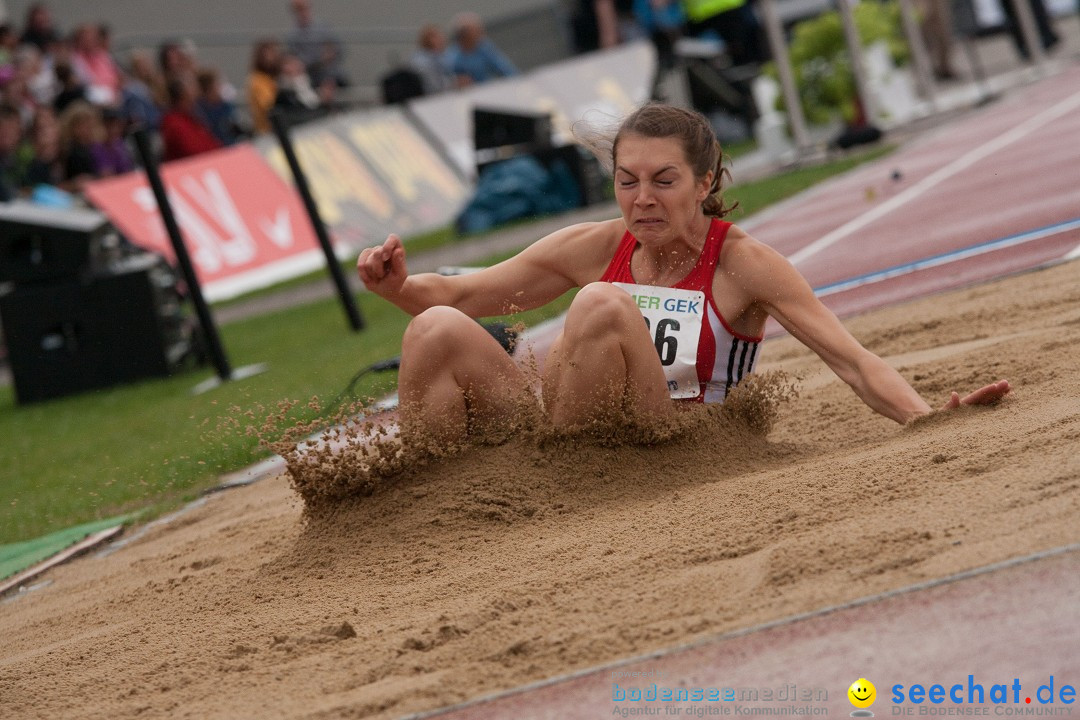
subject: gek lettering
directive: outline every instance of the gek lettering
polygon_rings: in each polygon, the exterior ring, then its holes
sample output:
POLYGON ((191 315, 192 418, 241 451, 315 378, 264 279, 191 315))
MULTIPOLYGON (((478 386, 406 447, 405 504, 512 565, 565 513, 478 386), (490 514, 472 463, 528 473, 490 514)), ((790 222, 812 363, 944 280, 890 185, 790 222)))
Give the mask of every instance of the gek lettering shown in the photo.
POLYGON ((700 314, 700 301, 695 300, 668 298, 663 300, 659 297, 655 296, 641 295, 633 295, 632 297, 639 308, 644 309, 662 309, 668 312, 696 314, 700 314))

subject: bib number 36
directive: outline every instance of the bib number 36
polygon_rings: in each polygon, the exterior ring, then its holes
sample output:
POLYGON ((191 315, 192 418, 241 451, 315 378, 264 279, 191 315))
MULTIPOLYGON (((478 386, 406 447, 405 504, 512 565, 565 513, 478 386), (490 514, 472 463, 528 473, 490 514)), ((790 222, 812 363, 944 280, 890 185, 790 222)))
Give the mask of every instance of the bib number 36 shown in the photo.
MULTIPOLYGON (((662 366, 668 367, 674 363, 678 353, 678 338, 668 332, 679 332, 680 324, 676 319, 666 318, 660 320, 657 324, 654 337, 654 343, 662 366)), ((651 320, 646 316, 644 319, 647 327, 652 332, 651 320)))

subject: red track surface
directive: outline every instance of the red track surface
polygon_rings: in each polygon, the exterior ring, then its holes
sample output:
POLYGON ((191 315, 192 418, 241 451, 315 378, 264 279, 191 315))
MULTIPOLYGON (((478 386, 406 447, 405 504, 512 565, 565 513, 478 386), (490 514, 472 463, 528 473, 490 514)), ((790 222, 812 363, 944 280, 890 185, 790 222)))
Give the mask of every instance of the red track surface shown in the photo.
MULTIPOLYGON (((1079 549, 1057 556, 786 623, 600 669, 447 712, 444 718, 612 718, 614 709, 634 704, 613 702, 611 670, 663 671, 665 678, 627 681, 627 685, 643 688, 654 682, 671 686, 779 688, 796 681, 827 689, 829 701, 817 704, 835 718, 849 715, 846 687, 862 676, 878 682, 878 716, 897 710, 888 701, 893 683, 966 683, 969 672, 987 688, 1023 677, 1027 695, 1056 673, 1058 685, 1080 679, 1079 549)), ((1080 67, 1076 67, 1016 92, 996 104, 932 132, 882 160, 811 190, 760 220, 744 223, 754 236, 788 255, 815 288, 1080 218, 1080 67), (821 237, 836 240, 820 248, 821 237)), ((1080 228, 828 295, 824 301, 842 316, 1059 261, 1080 246, 1080 228)), ((971 710, 980 706, 946 704, 932 709, 971 710)), ((551 331, 536 338, 537 350, 546 349, 551 331)), ((1001 717, 1001 707, 982 706, 988 717, 1001 717)), ((679 703, 637 703, 638 708, 675 706, 679 703)), ((1079 713, 1080 704, 1048 706, 1079 713)), ((915 717, 929 705, 908 706, 915 717)), ((737 703, 698 703, 696 707, 729 705, 737 703)))

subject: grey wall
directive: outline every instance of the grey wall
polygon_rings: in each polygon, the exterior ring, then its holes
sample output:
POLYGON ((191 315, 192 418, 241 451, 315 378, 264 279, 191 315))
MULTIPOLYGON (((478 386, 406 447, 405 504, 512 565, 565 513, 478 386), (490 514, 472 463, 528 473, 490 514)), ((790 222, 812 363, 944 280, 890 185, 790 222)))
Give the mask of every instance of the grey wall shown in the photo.
MULTIPOLYGON (((447 27, 456 13, 475 10, 488 22, 492 37, 509 56, 524 69, 565 57, 567 50, 560 12, 565 0, 319 0, 311 0, 317 17, 335 28, 346 42, 346 69, 355 83, 370 86, 390 68, 392 57, 403 61, 411 54, 418 28, 428 21, 447 27)), ((135 46, 154 47, 162 38, 191 37, 197 42, 200 62, 219 67, 235 85, 241 86, 246 75, 253 41, 264 36, 284 37, 293 24, 287 0, 189 1, 165 0, 46 0, 61 30, 67 32, 79 23, 105 21, 112 27, 117 49, 135 46)), ((21 29, 30 0, 0 0, 7 5, 9 20, 21 29)))

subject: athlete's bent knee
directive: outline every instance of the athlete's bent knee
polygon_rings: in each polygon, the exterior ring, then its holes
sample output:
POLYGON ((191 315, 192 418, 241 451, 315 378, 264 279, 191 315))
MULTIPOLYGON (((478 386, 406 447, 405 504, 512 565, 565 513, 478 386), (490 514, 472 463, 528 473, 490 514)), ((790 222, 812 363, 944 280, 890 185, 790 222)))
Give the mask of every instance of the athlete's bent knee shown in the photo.
POLYGON ((631 296, 625 291, 607 282, 594 282, 583 287, 576 296, 568 312, 564 331, 571 334, 581 332, 594 336, 599 332, 624 332, 630 322, 641 322, 641 316, 631 296))
POLYGON ((402 341, 402 353, 408 355, 419 353, 429 356, 449 350, 462 335, 462 330, 476 322, 457 309, 446 306, 434 306, 415 316, 406 329, 402 341))

